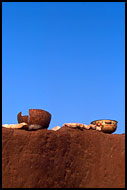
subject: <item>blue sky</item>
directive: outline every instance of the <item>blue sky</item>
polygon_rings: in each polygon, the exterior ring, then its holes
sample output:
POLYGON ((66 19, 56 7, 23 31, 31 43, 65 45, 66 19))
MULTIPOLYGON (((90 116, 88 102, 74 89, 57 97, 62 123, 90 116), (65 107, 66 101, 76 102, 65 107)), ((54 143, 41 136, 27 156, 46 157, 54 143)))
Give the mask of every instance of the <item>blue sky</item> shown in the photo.
POLYGON ((17 123, 17 114, 21 111, 23 115, 28 114, 28 109, 33 108, 48 110, 52 115, 52 117, 49 128, 50 129, 58 125, 61 126, 65 123, 70 122, 75 122, 89 124, 91 121, 99 119, 112 119, 118 121, 118 127, 115 133, 120 134, 125 132, 125 3, 121 2, 94 2, 61 2, 57 3, 46 2, 23 2, 4 2, 2 5, 2 123, 17 123))

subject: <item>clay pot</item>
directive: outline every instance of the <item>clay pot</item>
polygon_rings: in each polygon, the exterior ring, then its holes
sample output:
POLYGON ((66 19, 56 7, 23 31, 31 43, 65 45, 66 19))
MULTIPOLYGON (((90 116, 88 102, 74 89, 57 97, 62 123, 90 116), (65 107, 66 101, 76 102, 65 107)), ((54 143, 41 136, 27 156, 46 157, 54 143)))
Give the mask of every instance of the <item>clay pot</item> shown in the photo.
POLYGON ((44 110, 38 109, 29 109, 29 116, 22 116, 22 112, 19 112, 19 114, 17 116, 18 123, 20 123, 24 122, 28 124, 29 125, 34 124, 41 125, 43 129, 44 128, 48 128, 51 118, 51 114, 48 112, 44 110))
POLYGON ((118 122, 114 120, 108 120, 105 119, 101 120, 96 120, 91 122, 91 124, 93 124, 99 127, 101 127, 101 131, 103 131, 105 133, 113 133, 117 128, 117 124, 118 122))

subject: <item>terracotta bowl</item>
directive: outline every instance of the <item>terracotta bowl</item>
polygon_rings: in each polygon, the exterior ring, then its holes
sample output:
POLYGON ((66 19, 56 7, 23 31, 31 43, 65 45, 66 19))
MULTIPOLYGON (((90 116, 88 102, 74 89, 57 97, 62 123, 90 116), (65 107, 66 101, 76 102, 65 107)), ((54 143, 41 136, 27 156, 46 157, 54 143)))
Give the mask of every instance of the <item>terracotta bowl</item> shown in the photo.
POLYGON ((102 131, 106 133, 113 133, 117 128, 117 124, 118 122, 114 120, 110 120, 104 119, 102 120, 96 120, 91 122, 91 124, 93 124, 97 126, 101 127, 102 131))
POLYGON ((19 114, 17 116, 18 123, 20 123, 24 122, 28 124, 29 125, 33 124, 37 124, 42 126, 42 128, 48 128, 51 118, 51 114, 48 112, 44 110, 38 109, 29 109, 29 116, 25 115, 26 116, 22 116, 22 112, 19 112, 19 114))

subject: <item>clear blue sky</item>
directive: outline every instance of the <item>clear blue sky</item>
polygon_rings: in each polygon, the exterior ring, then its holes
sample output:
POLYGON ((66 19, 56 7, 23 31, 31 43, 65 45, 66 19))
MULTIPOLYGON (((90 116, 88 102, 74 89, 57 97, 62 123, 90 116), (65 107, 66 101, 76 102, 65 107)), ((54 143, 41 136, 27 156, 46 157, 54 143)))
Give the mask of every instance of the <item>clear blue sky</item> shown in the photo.
POLYGON ((125 133, 125 3, 121 2, 94 2, 72 2, 47 3, 41 2, 23 2, 10 2, 2 4, 2 123, 17 123, 17 115, 21 110, 23 115, 28 114, 28 108, 34 108, 43 109, 49 111, 52 115, 52 117, 49 128, 50 129, 58 125, 61 126, 65 123, 70 122, 76 122, 88 124, 93 120, 102 119, 112 119, 118 121, 118 128, 115 133, 125 133))

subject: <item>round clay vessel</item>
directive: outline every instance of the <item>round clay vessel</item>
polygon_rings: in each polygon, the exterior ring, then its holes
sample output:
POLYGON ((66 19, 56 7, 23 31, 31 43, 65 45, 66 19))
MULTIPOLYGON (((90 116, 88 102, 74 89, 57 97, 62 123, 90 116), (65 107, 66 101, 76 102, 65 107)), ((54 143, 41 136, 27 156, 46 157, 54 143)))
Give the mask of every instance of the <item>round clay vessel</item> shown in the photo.
POLYGON ((91 122, 91 124, 93 124, 97 126, 101 127, 101 131, 103 131, 105 133, 113 133, 117 128, 117 124, 118 122, 114 120, 102 119, 100 120, 96 120, 91 122))
POLYGON ((29 116, 22 116, 22 112, 19 112, 19 114, 17 116, 18 123, 24 122, 28 123, 28 125, 34 124, 41 125, 43 129, 44 128, 48 128, 49 124, 51 120, 51 114, 48 112, 44 110, 38 109, 29 109, 29 116))

